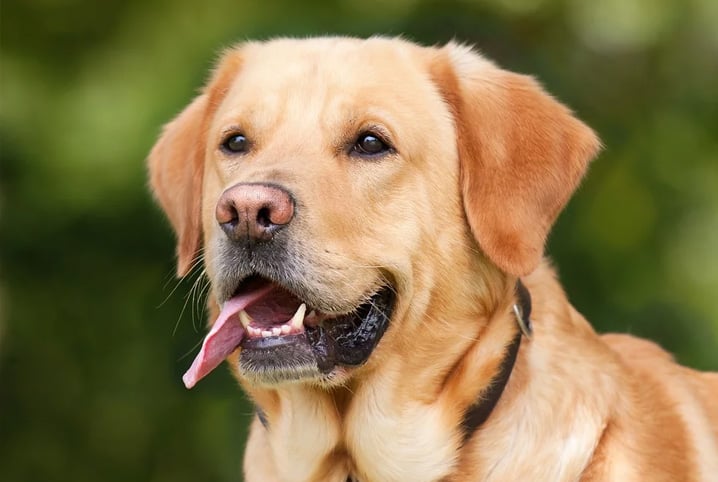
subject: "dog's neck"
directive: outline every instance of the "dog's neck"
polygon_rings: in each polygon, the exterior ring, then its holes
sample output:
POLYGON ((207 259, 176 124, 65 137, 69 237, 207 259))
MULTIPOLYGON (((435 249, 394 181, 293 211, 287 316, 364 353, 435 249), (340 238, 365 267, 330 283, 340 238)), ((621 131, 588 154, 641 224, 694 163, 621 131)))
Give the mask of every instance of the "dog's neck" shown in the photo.
POLYGON ((464 445, 477 429, 488 419, 499 400, 510 378, 518 353, 523 336, 530 340, 532 333, 532 326, 530 318, 532 306, 530 293, 520 279, 516 283, 516 302, 513 307, 518 329, 512 341, 507 347, 498 371, 494 376, 484 392, 477 398, 476 402, 467 409, 461 424, 463 436, 464 445))
MULTIPOLYGON (((452 426, 456 429, 445 435, 444 446, 458 450, 489 416, 508 382, 518 351, 523 324, 529 331, 530 297, 524 286, 519 284, 496 296, 497 301, 489 312, 478 310, 467 314, 449 309, 462 303, 444 304, 445 329, 432 338, 427 326, 417 326, 414 340, 406 338, 407 350, 403 353, 376 353, 367 366, 360 368, 357 378, 340 387, 330 388, 296 384, 266 389, 243 385, 255 402, 270 443, 282 445, 307 439, 313 431, 324 440, 325 446, 308 447, 320 466, 325 457, 345 451, 347 446, 367 446, 360 424, 373 425, 373 434, 382 433, 383 424, 387 439, 393 438, 395 429, 415 422, 420 417, 408 417, 406 413, 415 410, 441 413, 442 417, 451 419, 448 424, 442 421, 441 426, 452 426), (499 352, 484 350, 483 346, 504 347, 499 352), (422 357, 431 358, 432 363, 418 361, 422 357), (437 361, 435 353, 442 353, 442 359, 437 361)), ((441 313, 427 312, 426 317, 438 318, 441 313)))

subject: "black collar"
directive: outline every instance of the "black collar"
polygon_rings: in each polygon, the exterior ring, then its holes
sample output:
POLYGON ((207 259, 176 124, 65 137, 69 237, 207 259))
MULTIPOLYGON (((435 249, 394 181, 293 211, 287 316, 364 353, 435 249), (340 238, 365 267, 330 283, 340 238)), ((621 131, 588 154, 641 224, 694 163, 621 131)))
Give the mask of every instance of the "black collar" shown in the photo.
MULTIPOLYGON (((466 443, 477 429, 487 420, 502 394, 512 372, 523 335, 530 339, 532 334, 532 327, 530 319, 531 309, 531 297, 529 291, 519 279, 515 286, 516 300, 513 309, 519 329, 511 342, 506 349, 506 353, 502 361, 498 372, 489 384, 487 389, 481 395, 479 400, 468 408, 461 423, 461 427, 463 434, 462 444, 466 443)), ((358 482, 354 477, 349 476, 346 482, 358 482)))
POLYGON ((477 429, 487 420, 502 394, 508 382, 514 366, 523 334, 530 338, 532 331, 530 319, 531 309, 531 299, 529 291, 519 279, 515 288, 517 301, 513 308, 519 329, 511 342, 506 348, 506 352, 497 373, 475 403, 468 408, 460 424, 463 436, 462 444, 466 443, 477 429))

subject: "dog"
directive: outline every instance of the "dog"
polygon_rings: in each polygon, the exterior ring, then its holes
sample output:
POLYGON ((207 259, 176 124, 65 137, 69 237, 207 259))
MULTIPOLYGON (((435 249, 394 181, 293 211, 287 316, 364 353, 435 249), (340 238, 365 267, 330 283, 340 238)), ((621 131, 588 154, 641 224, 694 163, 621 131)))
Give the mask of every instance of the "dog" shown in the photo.
POLYGON ((225 360, 256 408, 244 457, 246 481, 445 481, 718 481, 718 375, 680 367, 658 345, 626 335, 598 335, 569 302, 543 254, 547 233, 601 147, 597 135, 530 77, 503 70, 467 46, 453 42, 440 47, 423 47, 402 39, 368 38, 281 39, 244 43, 225 52, 204 89, 163 131, 148 158, 151 188, 177 234, 178 276, 202 262, 211 286, 208 307, 211 328, 183 381, 189 389, 225 360))

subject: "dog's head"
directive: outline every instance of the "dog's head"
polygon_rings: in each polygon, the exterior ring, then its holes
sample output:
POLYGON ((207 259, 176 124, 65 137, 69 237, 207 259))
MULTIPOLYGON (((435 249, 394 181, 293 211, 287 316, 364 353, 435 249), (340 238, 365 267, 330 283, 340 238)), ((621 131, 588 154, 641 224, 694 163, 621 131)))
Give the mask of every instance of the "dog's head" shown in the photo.
POLYGON ((435 316, 427 313, 428 305, 450 313, 456 297, 475 296, 493 279, 507 279, 529 273, 539 264, 548 230, 580 180, 600 144, 592 132, 530 78, 501 70, 466 47, 450 44, 442 48, 423 48, 401 40, 332 38, 244 44, 225 53, 205 90, 166 128, 149 157, 151 184, 177 234, 178 274, 185 275, 200 252, 212 287, 210 309, 217 318, 184 382, 190 387, 230 355, 236 356, 239 374, 250 382, 263 384, 302 380, 327 383, 345 378, 387 344, 410 344, 412 332, 419 336, 435 316), (388 328, 384 343, 374 350, 388 328))

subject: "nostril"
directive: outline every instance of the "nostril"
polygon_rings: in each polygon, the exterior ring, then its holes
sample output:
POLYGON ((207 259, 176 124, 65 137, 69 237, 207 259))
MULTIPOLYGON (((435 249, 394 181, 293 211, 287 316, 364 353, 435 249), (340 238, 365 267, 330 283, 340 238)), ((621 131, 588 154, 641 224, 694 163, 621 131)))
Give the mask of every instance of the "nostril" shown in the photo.
POLYGON ((227 210, 224 214, 226 215, 219 219, 218 217, 219 224, 221 228, 225 233, 229 237, 233 239, 237 236, 237 230, 239 222, 239 216, 237 210, 233 207, 227 210))
POLYGON ((230 205, 229 210, 228 208, 229 220, 228 222, 234 224, 239 220, 239 215, 237 210, 234 205, 230 205))
POLYGON ((238 212, 235 206, 232 202, 225 202, 218 205, 216 216, 217 220, 221 225, 228 224, 236 224, 239 218, 238 212))
POLYGON ((268 228, 273 224, 271 220, 271 212, 269 208, 265 206, 258 210, 256 220, 258 225, 264 228, 268 228))

